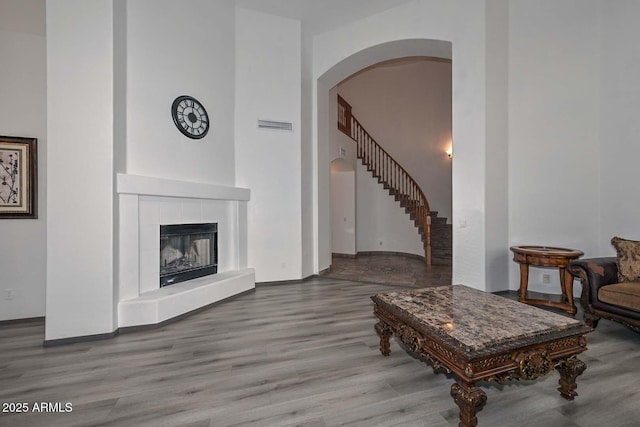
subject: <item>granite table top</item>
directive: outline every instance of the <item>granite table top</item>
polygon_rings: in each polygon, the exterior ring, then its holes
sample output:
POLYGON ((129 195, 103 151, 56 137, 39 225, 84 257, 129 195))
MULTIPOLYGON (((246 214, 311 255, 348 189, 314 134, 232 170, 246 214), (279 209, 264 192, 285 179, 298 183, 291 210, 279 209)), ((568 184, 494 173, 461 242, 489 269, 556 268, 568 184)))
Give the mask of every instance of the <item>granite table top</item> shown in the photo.
POLYGON ((462 285, 446 286, 388 292, 379 294, 372 298, 376 304, 381 305, 404 318, 409 318, 423 330, 440 336, 467 352, 481 352, 525 340, 531 340, 535 337, 575 330, 585 333, 591 330, 576 319, 557 314, 496 295, 478 290, 462 285))

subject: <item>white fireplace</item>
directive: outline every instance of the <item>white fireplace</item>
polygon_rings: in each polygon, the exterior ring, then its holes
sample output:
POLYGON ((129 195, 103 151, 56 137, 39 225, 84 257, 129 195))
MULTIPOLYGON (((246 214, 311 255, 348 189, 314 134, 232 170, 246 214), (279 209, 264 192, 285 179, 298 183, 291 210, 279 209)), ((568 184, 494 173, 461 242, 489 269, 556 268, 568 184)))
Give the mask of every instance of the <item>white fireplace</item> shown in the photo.
POLYGON ((119 202, 119 230, 118 234, 119 268, 118 327, 124 327, 157 324, 226 298, 255 288, 255 271, 247 267, 247 203, 251 194, 248 189, 122 174, 118 174, 117 183, 119 202), (216 223, 218 255, 217 264, 217 274, 197 278, 160 288, 160 225, 216 223))

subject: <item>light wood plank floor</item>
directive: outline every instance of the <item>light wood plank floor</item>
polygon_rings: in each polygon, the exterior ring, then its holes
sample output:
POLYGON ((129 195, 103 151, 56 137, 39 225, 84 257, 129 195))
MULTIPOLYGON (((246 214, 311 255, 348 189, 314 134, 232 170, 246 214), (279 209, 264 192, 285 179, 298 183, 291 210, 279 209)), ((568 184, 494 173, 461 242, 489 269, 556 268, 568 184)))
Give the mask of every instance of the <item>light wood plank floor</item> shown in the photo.
MULTIPOLYGON (((124 334, 110 340, 42 348, 44 325, 35 322, 0 326, 0 402, 71 402, 73 412, 14 414, 0 413, 0 425, 5 426, 331 426, 343 425, 372 426, 457 426, 458 410, 449 394, 452 379, 411 358, 392 341, 391 357, 380 356, 369 296, 396 286, 320 278, 297 284, 261 286, 253 293, 243 295, 177 322, 155 330, 124 334)), ((479 415, 480 426, 608 426, 640 426, 640 335, 604 319, 589 339, 589 350, 580 357, 587 363, 587 370, 578 380, 578 397, 572 403, 562 399, 556 390, 558 377, 555 373, 535 382, 514 382, 501 386, 494 384, 483 385, 489 400, 479 415)))

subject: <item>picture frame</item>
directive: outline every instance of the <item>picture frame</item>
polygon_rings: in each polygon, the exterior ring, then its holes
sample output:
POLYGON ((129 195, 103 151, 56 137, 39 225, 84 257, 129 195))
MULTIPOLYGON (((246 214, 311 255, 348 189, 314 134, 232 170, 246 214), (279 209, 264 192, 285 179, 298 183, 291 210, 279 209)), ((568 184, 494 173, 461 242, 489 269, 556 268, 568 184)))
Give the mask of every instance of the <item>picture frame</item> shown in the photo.
POLYGON ((37 138, 0 136, 0 219, 37 219, 37 138))

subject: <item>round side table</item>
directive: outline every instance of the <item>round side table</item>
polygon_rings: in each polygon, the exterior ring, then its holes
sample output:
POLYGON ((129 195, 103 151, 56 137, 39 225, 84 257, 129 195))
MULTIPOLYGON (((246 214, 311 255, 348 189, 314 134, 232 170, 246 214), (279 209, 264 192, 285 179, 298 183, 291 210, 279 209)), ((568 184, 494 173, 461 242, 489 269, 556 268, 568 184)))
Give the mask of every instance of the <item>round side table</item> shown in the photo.
POLYGON ((573 276, 566 269, 567 265, 573 260, 581 257, 584 253, 578 250, 565 248, 530 245, 523 245, 519 246, 513 246, 509 249, 515 254, 513 260, 520 264, 520 286, 518 294, 520 302, 537 305, 543 305, 561 309, 573 316, 577 311, 573 298, 573 276), (527 294, 528 282, 529 266, 548 268, 558 268, 562 294, 562 298, 560 302, 540 299, 528 298, 527 294))

